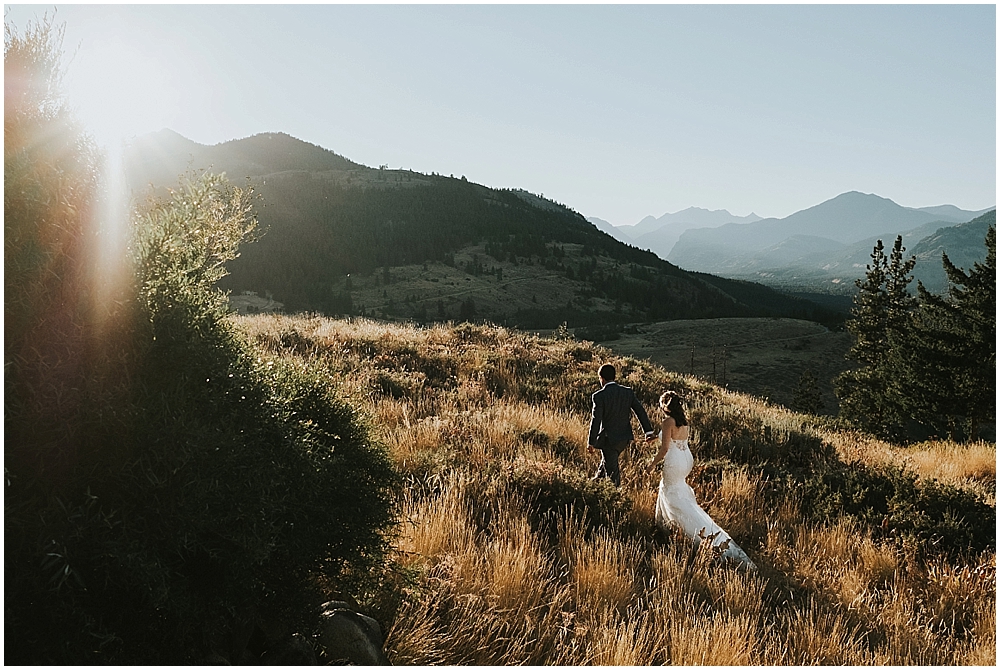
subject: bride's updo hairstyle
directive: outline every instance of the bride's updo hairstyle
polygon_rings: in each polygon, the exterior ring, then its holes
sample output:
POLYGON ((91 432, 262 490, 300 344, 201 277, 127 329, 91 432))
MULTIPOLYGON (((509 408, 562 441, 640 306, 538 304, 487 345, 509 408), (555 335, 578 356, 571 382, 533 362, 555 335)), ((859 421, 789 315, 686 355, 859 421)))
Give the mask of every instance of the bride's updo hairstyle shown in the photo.
POLYGON ((672 391, 666 391, 660 396, 659 401, 660 406, 666 414, 673 418, 678 427, 687 425, 688 424, 684 410, 681 397, 672 391))

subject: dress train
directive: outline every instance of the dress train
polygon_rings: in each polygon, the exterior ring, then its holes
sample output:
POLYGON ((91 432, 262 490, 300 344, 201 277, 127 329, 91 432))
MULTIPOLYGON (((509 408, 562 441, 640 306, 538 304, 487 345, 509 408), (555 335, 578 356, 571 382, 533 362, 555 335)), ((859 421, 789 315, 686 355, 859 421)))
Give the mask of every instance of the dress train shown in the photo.
POLYGON ((755 565, 746 554, 718 524, 698 505, 692 488, 687 484, 686 479, 693 466, 693 457, 688 446, 687 440, 672 440, 663 461, 661 478, 656 507, 655 517, 657 525, 665 529, 671 526, 676 526, 683 530, 686 535, 697 542, 709 539, 720 553, 722 557, 755 569, 755 565))

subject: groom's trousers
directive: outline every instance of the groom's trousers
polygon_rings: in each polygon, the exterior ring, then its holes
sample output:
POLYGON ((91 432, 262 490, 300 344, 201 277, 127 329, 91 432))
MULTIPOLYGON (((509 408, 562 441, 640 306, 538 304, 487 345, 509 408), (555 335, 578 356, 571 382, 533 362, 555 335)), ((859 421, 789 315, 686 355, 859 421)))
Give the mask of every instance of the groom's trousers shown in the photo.
POLYGON ((599 449, 602 455, 602 459, 598 469, 593 479, 598 479, 604 477, 610 478, 616 486, 620 486, 620 473, 619 456, 629 445, 631 441, 626 441, 615 444, 612 444, 607 447, 599 449))

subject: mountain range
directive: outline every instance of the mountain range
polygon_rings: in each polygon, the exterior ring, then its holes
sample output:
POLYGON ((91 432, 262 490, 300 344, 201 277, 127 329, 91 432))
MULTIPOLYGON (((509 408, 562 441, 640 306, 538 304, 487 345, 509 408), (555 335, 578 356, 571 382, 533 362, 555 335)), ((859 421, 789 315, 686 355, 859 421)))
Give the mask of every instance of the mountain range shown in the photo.
MULTIPOLYGON (((932 291, 939 292, 946 288, 939 255, 946 251, 953 262, 970 264, 985 258, 984 239, 991 209, 970 212, 950 205, 916 208, 903 207, 888 199, 872 194, 849 192, 786 217, 738 221, 736 216, 725 222, 726 210, 719 210, 715 222, 698 226, 688 225, 678 233, 677 226, 669 223, 650 229, 659 220, 649 217, 635 227, 621 226, 613 234, 641 248, 647 248, 684 269, 755 281, 792 291, 854 292, 854 279, 863 276, 875 243, 881 238, 886 248, 891 247, 896 235, 903 235, 904 244, 918 261, 914 274, 932 291), (638 238, 632 234, 644 222, 647 230, 638 238), (918 244, 932 236, 936 242, 917 248, 918 244), (959 225, 965 226, 961 231, 948 231, 959 225)), ((689 210, 668 216, 676 219, 689 210)))
POLYGON ((587 217, 596 226, 620 240, 638 247, 651 250, 662 258, 666 258, 673 246, 687 229, 716 227, 730 223, 751 223, 762 219, 753 213, 743 217, 734 215, 726 210, 711 210, 695 207, 690 207, 679 212, 663 214, 659 217, 647 216, 635 225, 614 226, 608 222, 595 217, 587 217))
POLYGON ((836 321, 838 317, 808 301, 794 298, 759 284, 686 271, 652 253, 618 241, 569 208, 523 190, 490 188, 458 178, 363 166, 333 152, 282 133, 267 133, 210 146, 195 143, 167 129, 135 140, 126 153, 126 177, 134 192, 175 185, 181 173, 201 169, 225 173, 234 184, 248 179, 263 201, 257 211, 262 235, 227 266, 231 273, 219 283, 235 295, 267 296, 268 305, 281 305, 285 310, 374 316, 422 321, 473 318, 529 328, 551 328, 565 322, 572 326, 719 316, 779 316, 836 321))

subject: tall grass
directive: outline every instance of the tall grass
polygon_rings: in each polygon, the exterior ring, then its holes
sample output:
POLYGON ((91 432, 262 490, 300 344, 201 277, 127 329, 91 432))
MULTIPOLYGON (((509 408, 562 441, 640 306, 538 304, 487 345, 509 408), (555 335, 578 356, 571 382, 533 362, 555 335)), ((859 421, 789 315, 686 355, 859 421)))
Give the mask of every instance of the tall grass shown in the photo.
POLYGON ((407 481, 395 564, 412 577, 389 598, 373 596, 370 611, 387 625, 387 653, 396 664, 749 665, 995 664, 995 551, 941 551, 940 541, 962 542, 961 532, 940 540, 883 528, 882 520, 854 512, 840 490, 823 493, 830 517, 806 517, 811 480, 860 471, 875 489, 856 489, 869 496, 884 489, 912 515, 933 512, 927 505, 994 505, 982 481, 996 468, 988 459, 992 444, 966 448, 971 461, 963 470, 956 445, 932 442, 906 451, 780 408, 574 340, 540 338, 500 328, 463 326, 410 327, 362 320, 336 321, 310 317, 263 316, 239 319, 240 328, 265 356, 294 357, 327 371, 361 406, 407 481), (615 363, 649 408, 664 388, 680 389, 689 397, 697 462, 689 480, 702 505, 750 553, 760 571, 742 572, 717 563, 710 548, 657 529, 652 519, 658 476, 642 471, 653 451, 639 444, 624 455, 623 487, 588 480, 598 461, 583 445, 597 366, 607 360, 615 363), (878 466, 905 466, 916 480, 915 499, 905 499, 878 466), (935 499, 922 485, 937 480, 957 488, 935 499))

